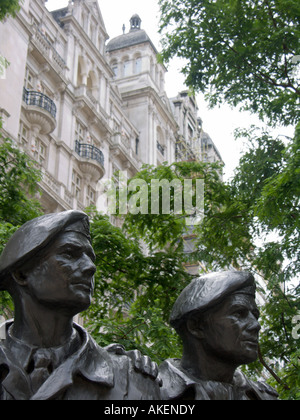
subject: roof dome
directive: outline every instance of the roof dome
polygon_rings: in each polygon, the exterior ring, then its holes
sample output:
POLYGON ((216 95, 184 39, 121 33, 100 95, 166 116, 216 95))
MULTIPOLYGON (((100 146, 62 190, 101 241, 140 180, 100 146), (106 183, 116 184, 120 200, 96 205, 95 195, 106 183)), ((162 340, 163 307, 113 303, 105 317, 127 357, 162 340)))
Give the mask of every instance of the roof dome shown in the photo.
POLYGON ((130 31, 126 34, 124 34, 112 39, 107 45, 107 52, 110 52, 130 47, 144 43, 149 42, 157 54, 157 51, 151 40, 147 34, 146 31, 141 29, 141 23, 142 21, 138 14, 134 14, 130 20, 130 31))

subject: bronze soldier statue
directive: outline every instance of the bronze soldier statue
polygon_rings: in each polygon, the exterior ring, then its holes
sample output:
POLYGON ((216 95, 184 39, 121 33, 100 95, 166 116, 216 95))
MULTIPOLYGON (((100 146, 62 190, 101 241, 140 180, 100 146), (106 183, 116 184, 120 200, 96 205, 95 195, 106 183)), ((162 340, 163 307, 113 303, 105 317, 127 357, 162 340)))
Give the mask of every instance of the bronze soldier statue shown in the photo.
POLYGON ((259 312, 255 300, 256 290, 255 279, 250 273, 230 271, 210 274, 194 280, 180 295, 173 308, 170 322, 183 341, 183 352, 182 359, 173 359, 165 361, 160 367, 160 374, 163 381, 163 388, 162 395, 164 399, 173 400, 181 399, 204 400, 278 400, 278 394, 269 386, 261 382, 256 383, 250 380, 243 374, 237 370, 240 366, 254 362, 258 356, 258 348, 259 332, 261 328, 259 321, 259 312))
POLYGON ((124 400, 160 399, 160 382, 157 376, 158 367, 148 358, 142 357, 138 352, 127 353, 119 346, 113 346, 108 349, 100 348, 83 328, 73 322, 73 317, 89 307, 94 287, 95 256, 91 243, 88 216, 76 210, 43 216, 27 223, 15 233, 8 243, 0 258, 0 290, 7 290, 12 297, 15 305, 15 318, 5 324, 5 340, 0 340, 0 400, 124 400))

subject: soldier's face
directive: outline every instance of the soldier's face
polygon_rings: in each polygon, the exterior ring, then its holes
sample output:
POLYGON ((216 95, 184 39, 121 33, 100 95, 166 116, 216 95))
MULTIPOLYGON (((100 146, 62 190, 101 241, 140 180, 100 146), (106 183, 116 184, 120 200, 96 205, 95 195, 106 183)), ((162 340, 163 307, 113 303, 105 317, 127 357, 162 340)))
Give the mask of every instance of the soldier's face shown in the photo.
POLYGON ((258 356, 258 350, 259 332, 261 327, 258 321, 259 313, 254 297, 242 294, 238 294, 230 297, 214 310, 211 311, 205 318, 203 334, 204 335, 203 344, 206 350, 213 355, 237 366, 254 362, 258 356))
POLYGON ((95 255, 92 246, 85 236, 76 232, 67 232, 60 235, 45 253, 41 260, 27 277, 27 285, 29 292, 36 300, 42 304, 55 309, 65 311, 69 314, 71 313, 76 314, 88 308, 91 302, 94 286, 94 275, 96 270, 95 263, 95 255))

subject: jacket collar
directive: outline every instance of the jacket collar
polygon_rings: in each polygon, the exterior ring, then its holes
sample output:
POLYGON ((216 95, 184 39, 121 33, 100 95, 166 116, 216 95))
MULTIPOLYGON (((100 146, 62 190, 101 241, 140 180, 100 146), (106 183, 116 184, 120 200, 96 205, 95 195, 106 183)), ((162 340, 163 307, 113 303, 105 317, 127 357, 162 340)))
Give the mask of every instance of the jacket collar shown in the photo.
MULTIPOLYGON (((180 367, 180 359, 169 359, 160 366, 160 373, 163 379, 164 386, 162 391, 164 399, 174 399, 181 398, 187 390, 188 388, 194 388, 197 394, 197 389, 200 385, 200 389, 201 399, 210 399, 210 397, 206 390, 210 384, 214 383, 210 381, 202 381, 192 377, 180 367)), ((234 396, 234 390, 238 391, 238 394, 247 398, 251 394, 256 400, 276 399, 276 392, 266 385, 262 383, 255 383, 250 380, 241 372, 237 370, 234 376, 234 382, 232 386, 233 394, 234 396)))
POLYGON ((114 386, 114 376, 112 363, 108 354, 104 349, 100 348, 88 334, 85 330, 76 324, 74 326, 80 334, 83 340, 83 343, 80 349, 55 370, 49 378, 31 399, 32 400, 47 400, 54 399, 60 394, 66 391, 73 383, 73 379, 75 375, 80 374, 89 381, 111 388, 114 386))
MULTIPOLYGON (((65 392, 73 384, 75 376, 79 374, 86 378, 87 380, 110 388, 114 388, 114 375, 112 362, 108 352, 98 346, 84 329, 74 323, 74 327, 81 337, 81 345, 78 351, 73 354, 63 363, 59 366, 31 399, 32 400, 50 400, 65 392)), ((29 400, 31 395, 30 381, 27 375, 6 346, 4 341, 0 348, 0 365, 7 366, 9 370, 8 374, 2 383, 3 388, 16 400, 29 400), (17 382, 18 385, 17 390, 15 385, 17 382)), ((7 322, 7 329, 11 326, 12 322, 7 322)))

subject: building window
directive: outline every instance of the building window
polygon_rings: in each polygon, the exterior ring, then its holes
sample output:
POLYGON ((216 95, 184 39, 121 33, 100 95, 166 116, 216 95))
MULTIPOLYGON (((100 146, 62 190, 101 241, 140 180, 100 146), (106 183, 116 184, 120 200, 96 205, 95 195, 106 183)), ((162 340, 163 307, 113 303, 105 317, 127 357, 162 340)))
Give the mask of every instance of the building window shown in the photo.
POLYGON ((163 157, 164 155, 165 157, 166 151, 165 142, 163 133, 160 127, 158 127, 157 130, 157 149, 163 157))
POLYGON ((194 136, 194 131, 191 125, 189 123, 188 126, 188 140, 189 144, 191 144, 193 140, 194 136))
POLYGON ((27 68, 25 78, 24 85, 27 90, 34 90, 34 77, 30 70, 28 69, 27 68))
POLYGON ((72 193, 75 198, 79 201, 81 201, 82 193, 82 179, 80 175, 74 170, 73 169, 72 178, 72 193))
POLYGON ((141 57, 137 57, 135 60, 135 74, 138 74, 142 72, 142 59, 141 57))
POLYGON ((54 97, 54 96, 50 90, 42 83, 39 80, 37 86, 37 90, 40 94, 41 93, 51 99, 55 98, 54 97))
POLYGON ((77 140, 81 143, 85 143, 86 135, 86 129, 81 123, 77 121, 76 123, 75 136, 75 140, 77 140))
POLYGON ((135 151, 136 155, 139 155, 139 146, 140 142, 139 138, 136 138, 135 145, 135 151))
POLYGON ((112 66, 112 70, 114 74, 114 78, 115 76, 117 79, 119 72, 118 63, 113 63, 112 66))
POLYGON ((28 147, 29 142, 30 138, 30 133, 29 135, 30 130, 22 123, 20 124, 19 139, 19 143, 23 148, 27 149, 28 147))
POLYGON ((46 156, 47 148, 44 144, 43 142, 38 139, 36 139, 32 145, 32 153, 34 157, 34 158, 40 165, 45 166, 46 156))
POLYGON ((92 101, 95 104, 99 95, 99 87, 97 81, 97 77, 95 71, 90 71, 87 80, 87 95, 92 101))
POLYGON ((87 190, 86 201, 86 205, 89 206, 87 207, 96 205, 96 191, 90 186, 88 186, 87 190))
POLYGON ((126 77, 130 75, 130 62, 129 60, 125 60, 123 64, 123 76, 126 77))

